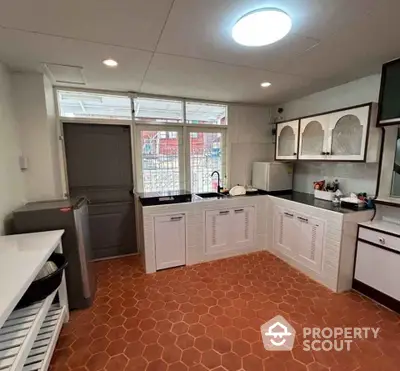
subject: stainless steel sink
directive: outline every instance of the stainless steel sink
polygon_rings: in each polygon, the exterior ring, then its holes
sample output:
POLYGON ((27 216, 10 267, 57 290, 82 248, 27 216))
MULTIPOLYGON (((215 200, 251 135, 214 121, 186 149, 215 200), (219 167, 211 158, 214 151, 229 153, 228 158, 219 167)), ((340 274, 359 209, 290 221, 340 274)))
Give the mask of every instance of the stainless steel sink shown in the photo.
POLYGON ((197 196, 204 199, 220 199, 227 198, 227 196, 226 195, 215 192, 210 192, 206 193, 197 193, 196 196, 197 196))

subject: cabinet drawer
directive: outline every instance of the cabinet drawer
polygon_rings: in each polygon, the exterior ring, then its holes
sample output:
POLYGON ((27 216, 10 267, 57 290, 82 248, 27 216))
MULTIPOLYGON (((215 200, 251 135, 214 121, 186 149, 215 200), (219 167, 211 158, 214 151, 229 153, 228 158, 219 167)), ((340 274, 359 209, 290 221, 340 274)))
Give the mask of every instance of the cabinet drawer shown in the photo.
POLYGON ((372 230, 361 227, 360 226, 358 238, 366 241, 374 243, 383 247, 386 247, 400 252, 400 238, 386 234, 387 233, 372 230))
POLYGON ((400 286, 398 283, 400 280, 400 255, 396 253, 358 241, 357 248, 357 254, 355 272, 354 278, 363 283, 397 300, 400 300, 400 286))

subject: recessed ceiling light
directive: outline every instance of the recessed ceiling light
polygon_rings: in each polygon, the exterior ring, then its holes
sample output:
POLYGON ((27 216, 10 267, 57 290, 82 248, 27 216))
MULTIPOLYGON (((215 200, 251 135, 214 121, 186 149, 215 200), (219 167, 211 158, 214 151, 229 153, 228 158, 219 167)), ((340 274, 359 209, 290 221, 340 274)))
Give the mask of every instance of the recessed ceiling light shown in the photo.
POLYGON ((284 12, 278 9, 261 9, 249 13, 240 18, 232 29, 232 37, 239 44, 247 46, 262 46, 274 43, 286 36, 290 31, 292 24, 291 18, 284 12))
POLYGON ((270 82, 262 82, 261 85, 261 87, 266 88, 272 85, 271 84, 270 82))
POLYGON ((105 61, 104 59, 102 63, 108 67, 114 67, 118 66, 118 62, 112 59, 106 59, 105 61))

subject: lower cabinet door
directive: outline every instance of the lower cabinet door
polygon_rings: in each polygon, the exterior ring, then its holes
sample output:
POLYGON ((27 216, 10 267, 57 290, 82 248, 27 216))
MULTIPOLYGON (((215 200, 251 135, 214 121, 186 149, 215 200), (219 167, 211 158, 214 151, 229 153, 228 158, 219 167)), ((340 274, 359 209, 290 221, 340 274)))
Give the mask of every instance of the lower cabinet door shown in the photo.
POLYGON ((400 273, 399 269, 400 263, 400 254, 383 249, 360 241, 358 241, 356 262, 354 278, 363 283, 399 301, 400 301, 400 273))
POLYGON ((216 211, 206 211, 206 254, 211 254, 216 253, 227 250, 231 248, 230 243, 231 239, 230 236, 232 232, 231 217, 231 210, 218 210, 216 211))
POLYGON ((251 248, 254 244, 254 214, 255 212, 254 207, 242 207, 240 208, 232 209, 232 221, 231 228, 233 239, 232 247, 237 249, 242 248, 251 248))
POLYGON ((320 272, 322 268, 322 258, 325 223, 321 220, 297 213, 296 216, 297 229, 299 233, 296 238, 297 240, 298 248, 296 260, 304 266, 316 272, 320 272))
POLYGON ((156 266, 157 270, 179 266, 186 265, 186 243, 185 220, 185 215, 174 215, 155 217, 155 244, 156 266))
POLYGON ((294 259, 297 253, 298 236, 297 232, 298 225, 296 222, 296 217, 295 212, 289 209, 285 209, 279 206, 275 206, 274 211, 273 239, 274 248, 280 252, 294 259))

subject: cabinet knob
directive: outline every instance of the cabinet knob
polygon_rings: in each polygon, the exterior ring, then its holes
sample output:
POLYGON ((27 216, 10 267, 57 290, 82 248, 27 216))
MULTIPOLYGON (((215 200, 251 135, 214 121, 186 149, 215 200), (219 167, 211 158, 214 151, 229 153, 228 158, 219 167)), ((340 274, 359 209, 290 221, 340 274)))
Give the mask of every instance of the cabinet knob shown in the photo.
POLYGON ((326 155, 330 155, 331 153, 330 152, 326 152, 326 155))
POLYGON ((297 155, 296 151, 295 153, 294 151, 293 155, 297 155))
POLYGON ((381 237, 380 236, 379 241, 381 244, 385 244, 386 243, 385 238, 381 237))
POLYGON ((325 152, 321 152, 321 155, 325 155, 325 152))

